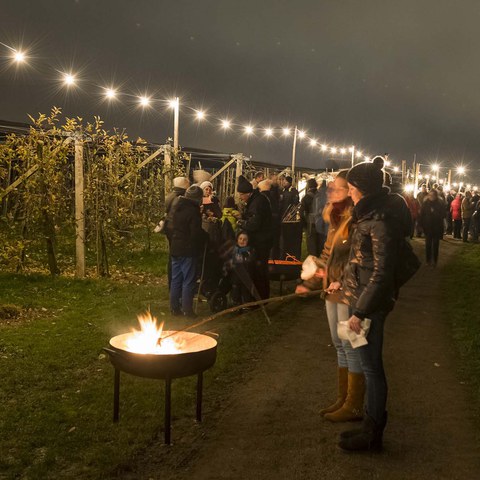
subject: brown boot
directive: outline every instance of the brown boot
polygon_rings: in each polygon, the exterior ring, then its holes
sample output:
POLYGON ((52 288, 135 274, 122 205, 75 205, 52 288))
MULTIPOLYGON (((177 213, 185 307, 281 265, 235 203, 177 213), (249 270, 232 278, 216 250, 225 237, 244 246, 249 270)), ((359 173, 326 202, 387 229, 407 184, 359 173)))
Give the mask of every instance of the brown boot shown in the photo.
POLYGON ((338 383, 338 397, 335 403, 326 408, 320 410, 320 415, 324 415, 335 411, 342 407, 344 403, 347 396, 348 380, 348 368, 338 367, 337 371, 338 383))
POLYGON ((348 393, 344 404, 338 410, 324 415, 324 418, 333 422, 343 422, 357 420, 361 420, 363 417, 363 407, 365 391, 365 377, 363 373, 356 373, 348 372, 348 393))

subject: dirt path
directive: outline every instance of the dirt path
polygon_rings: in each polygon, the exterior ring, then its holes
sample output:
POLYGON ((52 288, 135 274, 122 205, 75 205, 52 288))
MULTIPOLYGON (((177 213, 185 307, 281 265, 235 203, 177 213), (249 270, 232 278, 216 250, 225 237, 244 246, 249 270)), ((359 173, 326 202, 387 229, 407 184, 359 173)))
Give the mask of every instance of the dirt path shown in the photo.
MULTIPOLYGON (((318 410, 333 399, 335 392, 335 353, 329 342, 328 328, 322 305, 317 300, 306 300, 296 312, 297 318, 291 329, 266 351, 244 383, 235 387, 219 415, 205 422, 201 434, 180 443, 157 459, 151 456, 140 461, 125 478, 148 479, 323 479, 476 479, 480 471, 480 444, 473 425, 474 412, 469 407, 466 389, 458 379, 453 349, 448 339, 447 326, 440 323, 439 271, 424 267, 403 290, 399 302, 387 322, 385 338, 385 359, 389 388, 389 422, 385 434, 385 448, 382 454, 346 454, 336 446, 338 435, 347 426, 330 424, 319 417, 318 410)), ((454 255, 459 246, 451 240, 441 244, 442 262, 454 255)))

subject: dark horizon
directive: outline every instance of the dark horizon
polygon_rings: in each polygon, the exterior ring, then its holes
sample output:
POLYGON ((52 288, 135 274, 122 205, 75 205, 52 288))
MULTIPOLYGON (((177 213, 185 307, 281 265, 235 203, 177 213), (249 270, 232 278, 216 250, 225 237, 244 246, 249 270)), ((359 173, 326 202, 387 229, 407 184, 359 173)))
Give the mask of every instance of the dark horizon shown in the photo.
MULTIPOLYGON (((181 97, 180 144, 223 152, 242 152, 259 161, 284 164, 291 163, 292 137, 266 140, 263 131, 249 138, 240 131, 223 133, 217 122, 226 117, 239 124, 281 128, 297 126, 320 143, 347 148, 352 145, 371 156, 388 152, 396 166, 404 159, 410 164, 415 154, 421 164, 465 165, 474 180, 480 166, 478 155, 480 140, 476 130, 478 108, 477 81, 480 71, 478 55, 480 4, 470 0, 455 5, 447 1, 400 2, 380 1, 353 2, 283 1, 181 1, 95 2, 91 0, 54 1, 16 0, 2 3, 3 26, 0 30, 0 42, 27 52, 29 65, 12 66, 9 50, 1 45, 0 89, 2 96, 0 118, 27 123, 27 114, 47 113, 53 106, 61 107, 66 116, 81 116, 87 121, 99 114, 108 129, 125 128, 132 138, 139 136, 160 144, 173 135, 173 112, 159 102, 144 111, 136 105, 134 95, 148 95, 160 100, 181 97), (127 95, 109 105, 101 99, 101 87, 113 85, 127 95), (79 75, 78 87, 65 89, 59 83, 60 72, 71 71, 79 75), (207 116, 202 125, 195 120, 192 109, 205 109, 207 116)), ((326 158, 323 152, 299 141, 296 165, 319 166, 326 158)))

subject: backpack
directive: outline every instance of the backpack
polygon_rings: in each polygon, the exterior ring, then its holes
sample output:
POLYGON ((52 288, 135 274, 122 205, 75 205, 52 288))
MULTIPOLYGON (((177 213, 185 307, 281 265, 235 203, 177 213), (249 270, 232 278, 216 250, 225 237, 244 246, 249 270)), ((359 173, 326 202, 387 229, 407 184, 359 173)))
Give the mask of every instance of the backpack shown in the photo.
POLYGON ((398 289, 404 285, 409 280, 413 277, 420 267, 421 262, 415 253, 409 241, 405 237, 401 237, 394 277, 395 287, 398 289))

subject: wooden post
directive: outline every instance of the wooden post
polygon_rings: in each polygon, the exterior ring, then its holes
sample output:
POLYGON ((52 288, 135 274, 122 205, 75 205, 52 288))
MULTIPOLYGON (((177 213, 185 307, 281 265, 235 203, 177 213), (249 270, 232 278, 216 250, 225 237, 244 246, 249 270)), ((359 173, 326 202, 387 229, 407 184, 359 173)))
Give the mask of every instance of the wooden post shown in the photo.
POLYGON ((401 169, 402 177, 402 185, 404 185, 406 183, 408 183, 407 169, 406 160, 402 160, 401 165, 402 165, 401 169))
POLYGON ((177 152, 179 148, 179 97, 175 97, 174 112, 174 151, 177 152))
POLYGON ((418 191, 418 182, 420 171, 420 164, 418 163, 416 163, 415 171, 414 184, 414 197, 416 198, 418 191))
POLYGON ((83 137, 78 133, 75 137, 75 211, 76 245, 76 276, 79 278, 85 278, 85 228, 84 205, 84 172, 83 149, 83 137))
POLYGON ((165 145, 164 156, 164 170, 165 168, 164 183, 165 187, 164 189, 165 199, 170 192, 171 188, 171 167, 172 163, 171 158, 171 146, 169 145, 165 145))
POLYGON ((234 156, 236 163, 236 171, 235 188, 235 192, 237 191, 238 183, 238 178, 241 174, 242 176, 243 168, 243 154, 237 154, 234 156))
POLYGON ((298 131, 297 126, 295 126, 293 143, 292 154, 292 177, 294 176, 295 170, 296 149, 297 137, 297 135, 298 131))

